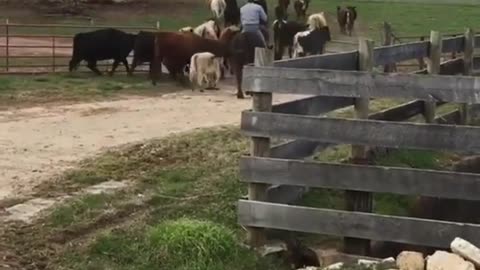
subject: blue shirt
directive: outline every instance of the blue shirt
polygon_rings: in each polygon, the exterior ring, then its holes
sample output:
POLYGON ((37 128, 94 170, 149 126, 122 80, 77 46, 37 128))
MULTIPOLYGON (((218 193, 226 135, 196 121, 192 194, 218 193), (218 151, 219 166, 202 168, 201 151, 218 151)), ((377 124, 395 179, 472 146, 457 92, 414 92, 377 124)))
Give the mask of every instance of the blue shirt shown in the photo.
POLYGON ((240 9, 241 17, 241 21, 242 25, 260 24, 260 20, 264 21, 265 23, 267 20, 267 16, 261 5, 254 3, 250 2, 246 4, 240 9))

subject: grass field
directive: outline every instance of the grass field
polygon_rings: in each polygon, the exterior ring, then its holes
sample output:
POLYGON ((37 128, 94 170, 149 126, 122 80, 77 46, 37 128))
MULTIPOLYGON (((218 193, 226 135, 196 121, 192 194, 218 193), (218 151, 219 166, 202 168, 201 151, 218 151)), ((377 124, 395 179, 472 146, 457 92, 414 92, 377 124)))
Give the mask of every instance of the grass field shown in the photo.
MULTIPOLYGON (((471 1, 467 0, 461 1, 454 5, 457 1, 444 4, 440 1, 354 1, 319 0, 311 2, 310 12, 325 11, 335 15, 337 5, 344 4, 356 5, 358 11, 360 24, 359 31, 361 36, 368 36, 375 39, 379 38, 379 28, 384 21, 391 23, 398 35, 415 35, 419 34, 428 35, 430 30, 436 30, 446 33, 452 33, 463 32, 465 27, 479 28, 480 24, 480 18, 476 16, 480 8, 471 1)), ((89 11, 96 24, 103 25, 130 25, 150 27, 155 27, 158 20, 161 29, 175 30, 188 25, 197 25, 206 18, 211 16, 204 2, 200 0, 185 0, 178 2, 164 1, 158 2, 154 1, 149 5, 136 5, 123 7, 95 8, 89 11), (123 16, 128 11, 130 16, 123 16)), ((0 22, 9 17, 11 22, 60 23, 80 23, 85 25, 88 21, 69 18, 47 18, 24 11, 15 11, 0 15, 0 22), (15 13, 20 14, 15 18, 15 13)), ((29 29, 13 29, 11 33, 44 32, 52 31, 56 33, 71 34, 81 29, 29 29)), ((270 16, 273 16, 273 10, 276 0, 269 0, 270 16)), ((290 15, 294 16, 293 7, 290 7, 290 15)), ((333 20, 330 24, 336 27, 337 23, 333 20)), ((239 0, 240 5, 246 1, 239 0)), ((4 29, 0 29, 1 34, 4 29)))
POLYGON ((15 106, 26 106, 34 104, 38 104, 54 102, 71 102, 113 99, 118 98, 124 95, 134 94, 139 95, 159 95, 168 93, 166 89, 171 92, 183 89, 178 85, 172 84, 168 81, 164 81, 154 87, 144 74, 138 74, 132 77, 120 74, 116 74, 113 78, 108 76, 93 76, 89 74, 76 73, 76 74, 41 75, 31 76, 0 76, 0 109, 15 106))
MULTIPOLYGON (((111 195, 91 195, 75 198, 56 208, 43 219, 31 226, 10 227, 3 236, 4 242, 22 255, 19 260, 31 263, 45 262, 53 269, 187 269, 190 263, 197 261, 194 246, 209 254, 212 259, 209 263, 198 258, 199 267, 190 269, 278 269, 279 262, 273 262, 258 258, 237 244, 244 240, 245 233, 236 223, 236 200, 246 193, 246 187, 238 179, 238 158, 248 152, 248 140, 233 127, 225 127, 174 136, 109 152, 86 161, 77 169, 68 172, 56 181, 37 189, 40 194, 47 192, 51 195, 78 190, 83 187, 108 180, 131 180, 133 184, 128 190, 111 195), (196 235, 200 240, 189 243, 188 235, 196 235), (177 241, 169 247, 170 241, 165 240, 152 244, 155 238, 177 241), (219 233, 226 236, 218 239, 213 237, 219 233), (222 257, 225 250, 229 251, 230 256, 222 257), (183 237, 176 234, 188 231, 183 237), (182 256, 175 256, 175 252, 181 252, 182 256), (193 257, 187 262, 181 259, 193 257)), ((402 151, 376 161, 380 165, 436 169, 445 167, 457 157, 443 153, 413 151, 402 151)), ((314 190, 303 199, 302 205, 343 209, 343 193, 323 190, 314 190)), ((377 195, 375 209, 378 213, 405 215, 412 200, 405 196, 377 195)), ((336 161, 349 155, 349 146, 332 149, 315 158, 324 161, 336 161)), ((307 241, 317 245, 328 238, 307 236, 307 241)))

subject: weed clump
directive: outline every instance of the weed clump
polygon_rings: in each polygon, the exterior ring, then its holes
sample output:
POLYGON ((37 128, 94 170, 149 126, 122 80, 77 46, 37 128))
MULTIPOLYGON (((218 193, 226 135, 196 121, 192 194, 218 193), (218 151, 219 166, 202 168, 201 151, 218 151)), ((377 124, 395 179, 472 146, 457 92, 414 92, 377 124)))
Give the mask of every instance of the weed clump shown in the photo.
POLYGON ((148 236, 151 246, 158 252, 162 261, 169 265, 187 269, 207 269, 234 261, 238 258, 242 248, 236 242, 234 234, 228 229, 222 226, 209 221, 203 221, 184 218, 164 222, 154 227, 148 232, 148 236))

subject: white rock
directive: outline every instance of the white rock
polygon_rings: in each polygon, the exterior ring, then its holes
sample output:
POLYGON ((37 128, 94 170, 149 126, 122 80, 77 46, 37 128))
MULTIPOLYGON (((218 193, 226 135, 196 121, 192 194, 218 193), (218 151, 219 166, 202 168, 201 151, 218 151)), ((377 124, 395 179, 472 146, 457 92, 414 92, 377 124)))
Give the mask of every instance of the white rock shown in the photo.
POLYGON ((434 254, 428 257, 426 270, 475 270, 473 263, 466 261, 458 255, 451 253, 443 251, 436 251, 434 254))
POLYGON ((359 259, 357 262, 358 265, 363 265, 361 266, 369 267, 377 264, 380 262, 376 261, 363 259, 359 259))
POLYGON ((397 256, 396 263, 397 267, 401 270, 424 270, 425 268, 425 262, 424 258, 422 254, 418 252, 407 251, 403 251, 397 256))
POLYGON ((395 263, 395 258, 391 257, 387 257, 389 258, 382 259, 382 261, 380 262, 385 263, 395 263))
POLYGON ((341 269, 343 267, 344 263, 340 262, 333 264, 328 266, 323 269, 325 270, 334 270, 341 269))
POLYGON ((480 249, 474 245, 467 241, 461 238, 457 237, 452 242, 450 246, 453 253, 454 253, 473 263, 478 267, 480 267, 480 249))

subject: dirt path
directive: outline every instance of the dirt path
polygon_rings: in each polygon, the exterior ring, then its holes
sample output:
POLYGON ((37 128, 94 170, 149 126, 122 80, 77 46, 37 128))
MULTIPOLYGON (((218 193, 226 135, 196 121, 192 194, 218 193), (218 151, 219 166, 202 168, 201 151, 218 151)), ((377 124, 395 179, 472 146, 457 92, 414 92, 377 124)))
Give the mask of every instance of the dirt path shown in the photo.
MULTIPOLYGON (((41 107, 4 111, 0 112, 0 182, 0 200, 27 192, 34 186, 72 166, 78 161, 94 154, 105 148, 156 137, 161 137, 172 133, 225 124, 236 124, 240 122, 241 111, 251 106, 251 99, 239 100, 234 97, 232 88, 216 91, 210 91, 202 93, 186 91, 154 98, 140 97, 117 101, 82 104, 41 107)), ((293 98, 291 96, 274 97, 274 102, 293 98)))

